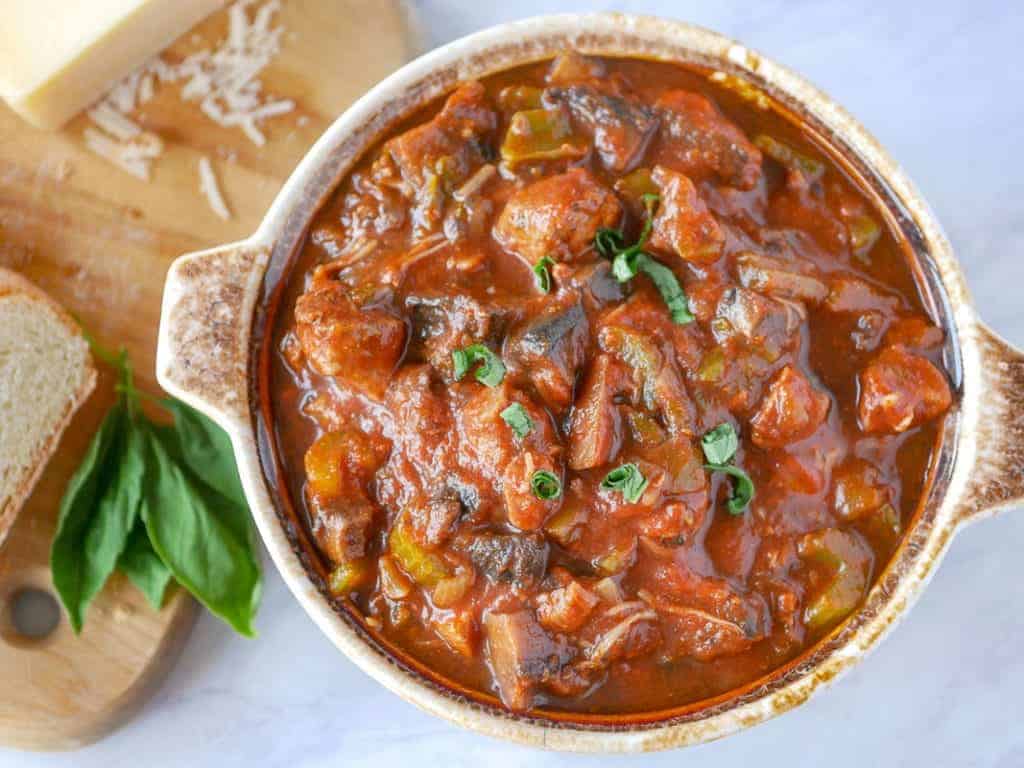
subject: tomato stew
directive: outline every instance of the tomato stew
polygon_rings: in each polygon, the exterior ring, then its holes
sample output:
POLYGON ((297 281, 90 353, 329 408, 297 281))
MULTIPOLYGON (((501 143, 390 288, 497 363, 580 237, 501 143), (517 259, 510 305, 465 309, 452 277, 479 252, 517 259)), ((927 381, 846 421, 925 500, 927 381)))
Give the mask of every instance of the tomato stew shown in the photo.
POLYGON ((620 714, 677 707, 733 690, 793 659, 856 610, 915 514, 953 397, 941 353, 945 337, 923 306, 906 247, 878 207, 802 130, 745 89, 681 66, 634 60, 598 60, 571 53, 463 85, 410 120, 366 156, 315 218, 278 309, 269 374, 277 447, 291 495, 324 561, 331 592, 350 603, 375 635, 464 687, 497 695, 508 708, 620 714))

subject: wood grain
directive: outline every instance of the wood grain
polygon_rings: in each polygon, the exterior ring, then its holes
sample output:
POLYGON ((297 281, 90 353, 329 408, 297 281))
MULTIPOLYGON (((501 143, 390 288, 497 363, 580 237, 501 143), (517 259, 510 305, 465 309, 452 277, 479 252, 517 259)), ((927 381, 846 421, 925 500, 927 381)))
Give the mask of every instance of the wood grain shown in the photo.
MULTIPOLYGON (((262 124, 269 143, 257 148, 238 130, 217 126, 204 117, 196 104, 181 101, 176 88, 164 88, 135 114, 136 121, 165 140, 166 150, 154 164, 151 182, 140 181, 86 150, 81 134, 88 121, 80 116, 58 133, 36 131, 0 105, 0 265, 18 270, 56 298, 106 346, 129 349, 141 388, 157 392, 153 367, 161 297, 166 269, 178 255, 246 237, 255 229, 286 176, 327 125, 358 96, 409 58, 419 45, 401 3, 364 0, 285 0, 279 20, 286 28, 282 52, 262 74, 265 92, 297 101, 296 111, 262 124), (210 157, 233 216, 226 222, 216 217, 199 191, 197 164, 202 155, 210 157)), ((114 397, 111 372, 102 370, 96 393, 77 414, 0 554, 0 733, 0 744, 31 749, 68 749, 94 741, 130 716, 173 664, 193 622, 197 607, 189 596, 177 590, 159 613, 149 608, 141 594, 117 573, 89 609, 83 633, 76 638, 64 618, 49 637, 31 642, 18 634, 10 619, 10 598, 26 586, 52 591, 47 561, 61 493, 114 397)), ((219 12, 173 45, 165 55, 174 60, 224 37, 227 16, 219 12)))

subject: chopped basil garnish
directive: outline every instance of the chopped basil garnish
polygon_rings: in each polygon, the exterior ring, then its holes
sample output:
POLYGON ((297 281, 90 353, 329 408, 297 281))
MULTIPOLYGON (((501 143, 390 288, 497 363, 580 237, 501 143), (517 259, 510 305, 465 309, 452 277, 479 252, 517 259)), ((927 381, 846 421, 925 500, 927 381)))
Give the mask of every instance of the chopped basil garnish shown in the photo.
POLYGON ((533 421, 523 406, 517 402, 513 402, 500 413, 501 417, 513 431, 517 438, 523 438, 533 430, 534 426, 533 421))
POLYGON ((453 350, 452 355, 455 381, 461 380, 475 363, 482 363, 475 373, 476 380, 490 387, 494 387, 500 384, 504 377, 506 369, 500 358, 491 350, 482 344, 474 344, 461 349, 453 350))
POLYGON ((732 425, 726 422, 711 430, 702 437, 702 447, 707 463, 705 469, 724 473, 733 478, 732 491, 726 506, 732 515, 739 515, 747 508, 755 494, 754 484, 746 472, 732 463, 739 446, 738 436, 732 425))
POLYGON ((714 464, 726 464, 732 460, 739 446, 739 441, 735 430, 730 423, 725 422, 706 433, 702 438, 702 446, 705 457, 708 462, 714 464))
POLYGON ((601 227, 597 231, 594 242, 596 249, 601 256, 610 260, 615 258, 616 254, 625 249, 625 245, 624 236, 621 230, 617 229, 601 227))
POLYGON ((595 240, 595 248, 604 257, 612 260, 612 273, 620 283, 630 282, 638 273, 644 273, 651 279, 669 309, 673 322, 682 325, 690 323, 695 319, 689 308, 687 298, 674 273, 643 250, 653 226, 654 209, 659 199, 657 195, 649 193, 642 196, 647 213, 640 237, 634 245, 626 247, 622 230, 603 228, 598 230, 595 240))
POLYGON ((754 484, 748 474, 742 469, 732 464, 706 464, 705 469, 722 472, 734 478, 732 492, 727 504, 728 511, 734 515, 742 514, 749 505, 755 494, 754 484))
POLYGON ((551 275, 549 269, 555 262, 550 256, 544 256, 535 263, 532 268, 535 278, 535 282, 539 290, 545 294, 549 293, 551 289, 551 275))
POLYGON ((600 487, 607 490, 619 490, 628 503, 636 503, 642 495, 648 484, 648 480, 644 477, 636 463, 626 463, 609 472, 601 482, 600 487))
POLYGON ((651 258, 647 253, 638 254, 636 268, 650 278, 661 295, 675 324, 684 325, 692 322, 695 318, 689 308, 688 300, 674 273, 667 267, 651 258))
POLYGON ((548 500, 560 497, 562 490, 561 482, 557 476, 550 472, 545 470, 539 470, 534 472, 531 478, 531 487, 533 492, 536 497, 542 500, 548 500))

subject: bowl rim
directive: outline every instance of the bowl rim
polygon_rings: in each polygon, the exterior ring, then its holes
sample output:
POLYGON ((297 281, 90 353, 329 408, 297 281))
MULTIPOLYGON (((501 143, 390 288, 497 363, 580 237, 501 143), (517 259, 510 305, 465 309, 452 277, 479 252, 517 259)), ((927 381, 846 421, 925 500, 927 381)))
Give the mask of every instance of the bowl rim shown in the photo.
MULTIPOLYGON (((484 706, 459 697, 407 672, 394 658, 375 647, 321 595, 294 549, 271 498, 256 439, 257 424, 243 415, 234 418, 165 376, 163 321, 157 371, 164 388, 214 417, 231 435, 242 478, 260 532, 282 576, 308 614, 344 654, 383 685, 420 708, 478 732, 536 746, 577 751, 642 751, 696 744, 729 735, 799 705, 848 670, 873 647, 905 613, 933 573, 962 518, 961 502, 976 449, 974 438, 980 392, 978 325, 962 273, 937 220, 906 175, 870 134, 830 98, 790 70, 720 34, 679 21, 612 13, 541 16, 491 27, 430 51, 389 76, 346 110, 315 143, 286 182, 254 236, 232 247, 251 254, 256 284, 262 283, 267 263, 287 263, 291 239, 300 236, 338 180, 372 143, 403 115, 447 91, 454 83, 551 56, 567 46, 592 54, 697 63, 744 77, 828 132, 828 138, 881 180, 918 232, 942 290, 943 310, 960 344, 960 410, 947 422, 949 454, 935 466, 925 516, 919 516, 887 568, 877 579, 861 609, 799 661, 780 683, 737 698, 732 691, 719 703, 673 719, 605 727, 556 721, 484 706)), ((253 296, 245 309, 255 318, 259 302, 253 296)), ((164 318, 174 296, 164 295, 164 318)))

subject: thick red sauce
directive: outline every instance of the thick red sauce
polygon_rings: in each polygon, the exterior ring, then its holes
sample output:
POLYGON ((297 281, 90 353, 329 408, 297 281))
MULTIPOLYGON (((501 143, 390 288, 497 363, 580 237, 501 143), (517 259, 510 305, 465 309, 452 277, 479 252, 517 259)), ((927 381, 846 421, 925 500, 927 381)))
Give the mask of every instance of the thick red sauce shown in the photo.
POLYGON ((794 658, 856 610, 917 509, 952 395, 940 353, 944 338, 923 307, 904 246, 881 211, 798 126, 687 68, 634 60, 600 61, 569 55, 469 84, 424 111, 367 155, 314 220, 277 314, 270 379, 277 446, 294 502, 302 510, 338 596, 350 600, 378 636, 461 686, 498 695, 507 706, 618 714, 678 707, 743 686, 794 658))

